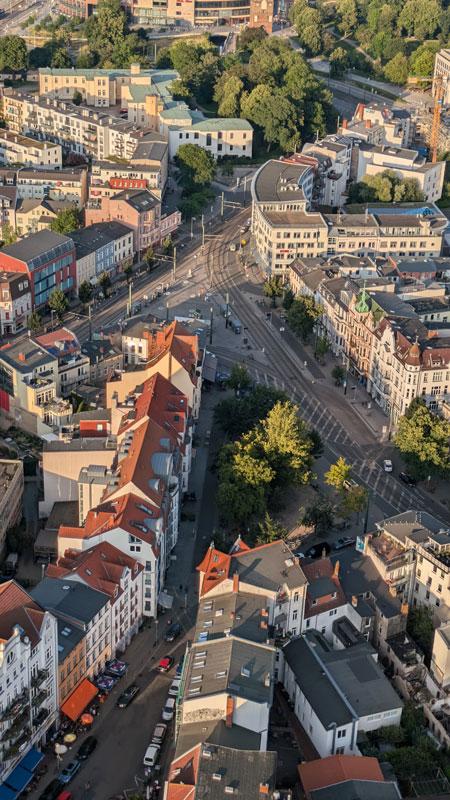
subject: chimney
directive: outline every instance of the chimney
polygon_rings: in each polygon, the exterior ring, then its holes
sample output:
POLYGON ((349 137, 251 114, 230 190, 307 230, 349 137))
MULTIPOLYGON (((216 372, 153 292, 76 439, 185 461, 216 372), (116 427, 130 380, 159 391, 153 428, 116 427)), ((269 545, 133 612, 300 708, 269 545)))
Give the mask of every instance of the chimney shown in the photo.
POLYGON ((233 721, 234 703, 234 698, 231 696, 227 696, 226 711, 226 727, 231 729, 233 721))
POLYGON ((24 353, 22 352, 21 351, 18 355, 18 360, 22 362, 24 362, 26 361, 26 357, 24 353))
POLYGON ((352 605, 355 609, 356 608, 358 603, 358 599, 357 596, 353 595, 352 596, 352 600, 351 598, 352 605))
POLYGON ((372 124, 371 120, 367 119, 366 121, 365 119, 365 127, 366 129, 370 129, 372 126, 372 124))
POLYGON ((402 603, 401 606, 401 613, 403 616, 407 616, 409 611, 409 608, 408 603, 402 603))
POLYGON ((343 119, 342 124, 342 129, 346 130, 347 128, 348 130, 348 121, 347 119, 343 119))
POLYGON ((357 116, 360 121, 363 121, 364 119, 365 104, 364 103, 360 103, 358 106, 357 112, 357 116))
POLYGON ((237 572, 233 574, 233 593, 238 593, 239 589, 239 576, 237 572))
POLYGON ((333 572, 333 576, 337 578, 339 577, 340 563, 338 559, 335 563, 335 564, 333 572))

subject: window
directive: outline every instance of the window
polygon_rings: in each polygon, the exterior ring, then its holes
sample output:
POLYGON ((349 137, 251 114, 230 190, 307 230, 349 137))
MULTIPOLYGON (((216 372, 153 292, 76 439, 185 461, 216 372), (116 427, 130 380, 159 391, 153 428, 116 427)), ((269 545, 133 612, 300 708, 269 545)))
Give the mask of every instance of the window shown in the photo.
POLYGON ((346 730, 345 728, 343 729, 338 729, 337 732, 337 737, 338 739, 345 738, 346 734, 346 730))
POLYGON ((336 748, 336 754, 339 755, 343 755, 345 752, 345 748, 343 747, 340 747, 336 748))

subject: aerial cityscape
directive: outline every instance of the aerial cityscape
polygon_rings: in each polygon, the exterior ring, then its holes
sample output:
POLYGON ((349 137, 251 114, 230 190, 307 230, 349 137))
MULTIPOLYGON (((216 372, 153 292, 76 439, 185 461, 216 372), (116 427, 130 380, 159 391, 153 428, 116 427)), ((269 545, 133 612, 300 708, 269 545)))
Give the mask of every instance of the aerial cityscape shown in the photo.
POLYGON ((401 800, 450 800, 450 11, 440 0, 0 0, 0 677, 0 800, 401 800))

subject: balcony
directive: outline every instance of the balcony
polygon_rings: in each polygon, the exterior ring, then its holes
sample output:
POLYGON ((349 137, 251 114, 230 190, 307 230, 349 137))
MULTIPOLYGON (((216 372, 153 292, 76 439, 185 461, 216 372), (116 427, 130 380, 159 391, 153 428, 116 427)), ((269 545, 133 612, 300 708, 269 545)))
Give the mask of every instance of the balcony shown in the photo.
POLYGON ((47 690, 43 689, 32 699, 32 706, 36 708, 37 707, 38 707, 42 704, 49 694, 47 690))
POLYGON ((31 684, 32 688, 36 688, 39 686, 48 678, 49 672, 47 669, 40 669, 35 676, 33 676, 31 680, 31 684))
POLYGON ((11 702, 12 703, 2 712, 0 716, 0 720, 4 720, 17 717, 29 704, 29 696, 27 691, 25 691, 11 702))

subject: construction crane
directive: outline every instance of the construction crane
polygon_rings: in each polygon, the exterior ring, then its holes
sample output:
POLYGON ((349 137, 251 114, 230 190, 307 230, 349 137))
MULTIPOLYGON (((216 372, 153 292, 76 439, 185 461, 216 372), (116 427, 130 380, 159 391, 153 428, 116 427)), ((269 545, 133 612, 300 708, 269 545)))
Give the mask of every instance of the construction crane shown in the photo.
POLYGON ((444 93, 444 85, 442 76, 437 76, 434 81, 433 87, 434 101, 433 118, 430 137, 430 144, 431 160, 433 164, 437 162, 437 156, 439 136, 441 113, 442 113, 444 93))

